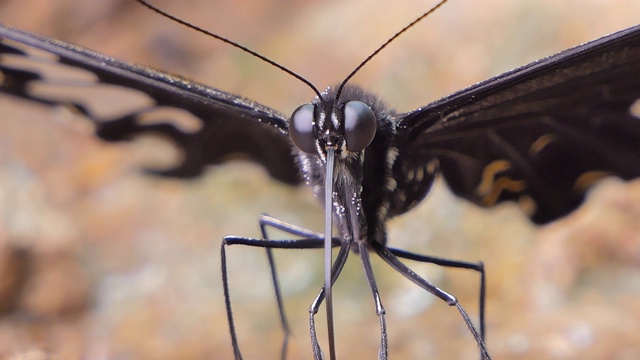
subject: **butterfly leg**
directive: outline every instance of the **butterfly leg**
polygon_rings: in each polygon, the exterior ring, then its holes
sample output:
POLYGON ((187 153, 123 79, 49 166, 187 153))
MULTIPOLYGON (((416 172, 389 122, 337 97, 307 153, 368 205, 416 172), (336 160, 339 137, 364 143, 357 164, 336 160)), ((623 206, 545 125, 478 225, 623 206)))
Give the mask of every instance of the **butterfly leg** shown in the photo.
MULTIPOLYGON (((456 306, 466 324, 473 336, 481 352, 481 359, 490 360, 491 358, 481 334, 476 329, 467 313, 462 306, 454 296, 440 289, 418 275, 400 261, 394 252, 398 253, 402 257, 411 258, 418 255, 400 251, 396 249, 392 251, 381 245, 377 244, 370 245, 378 255, 393 268, 401 274, 425 290, 441 299, 451 306, 456 306)), ((437 258, 423 257, 433 260, 444 262, 447 260, 437 258)), ((481 288, 482 298, 484 295, 484 290, 481 288)), ((480 274, 484 274, 483 269, 480 274)), ((484 275, 482 280, 484 283, 484 275)), ((452 263, 456 263, 454 260, 452 263)))
POLYGON ((454 260, 414 253, 399 249, 391 248, 386 248, 395 256, 415 261, 434 264, 446 267, 475 270, 480 273, 479 315, 479 330, 482 340, 485 341, 486 329, 485 315, 486 311, 486 279, 484 265, 482 262, 473 262, 454 260))
MULTIPOLYGON (((312 348, 315 360, 321 360, 325 358, 320 347, 315 328, 315 316, 319 310, 320 307, 325 298, 325 287, 323 286, 309 308, 309 320, 312 348)), ((331 284, 334 284, 341 272, 345 264, 348 257, 351 245, 351 241, 340 242, 339 240, 334 238, 334 246, 340 245, 340 249, 332 266, 331 273, 332 275, 331 284)), ((335 359, 334 351, 335 353, 334 339, 329 338, 330 346, 330 359, 333 360, 335 359)), ((329 319, 329 321, 333 321, 333 319, 329 319)))
MULTIPOLYGON (((274 285, 282 325, 285 332, 281 356, 284 360, 286 356, 286 349, 288 341, 289 329, 286 318, 279 285, 277 278, 274 259, 270 249, 314 249, 323 248, 324 244, 324 239, 323 235, 286 223, 274 218, 265 215, 260 218, 260 226, 264 239, 257 239, 231 236, 227 236, 223 239, 221 247, 221 269, 226 312, 235 359, 242 359, 233 318, 228 279, 226 253, 226 246, 235 245, 241 245, 266 248, 269 263, 271 275, 274 285), (266 226, 270 226, 297 236, 302 236, 304 239, 286 240, 269 240, 266 231, 266 226)), ((333 246, 340 246, 340 241, 335 238, 333 246)))
MULTIPOLYGON (((279 283, 275 262, 273 255, 272 248, 265 248, 267 256, 279 314, 284 336, 281 352, 281 358, 282 360, 286 359, 286 353, 291 332, 286 316, 284 305, 279 283)), ((322 234, 316 233, 307 229, 295 226, 267 215, 262 215, 260 218, 259 223, 263 239, 269 240, 269 237, 267 233, 267 227, 272 227, 291 234, 308 238, 323 240, 322 234)))
MULTIPOLYGON (((265 215, 261 217, 260 223, 264 238, 267 238, 265 226, 270 226, 285 232, 298 236, 302 236, 311 239, 318 239, 323 245, 324 239, 324 235, 290 224, 269 216, 265 215)), ((324 285, 319 294, 315 299, 310 308, 310 318, 309 323, 312 348, 315 360, 325 359, 320 347, 315 328, 315 317, 325 297, 324 285)), ((332 284, 336 281, 348 257, 351 241, 341 242, 339 239, 333 238, 333 247, 342 246, 332 267, 332 284)), ((276 295, 282 319, 284 319, 284 310, 279 292, 279 287, 275 270, 275 263, 272 263, 272 255, 270 258, 270 264, 272 271, 272 276, 276 290, 276 295)), ((335 359, 335 349, 334 338, 329 338, 330 352, 330 359, 335 359)), ((267 248, 268 253, 271 248, 267 248)), ((331 318, 327 321, 332 322, 331 318)))
POLYGON ((376 312, 380 319, 381 337, 381 342, 378 357, 379 360, 386 360, 388 357, 388 340, 386 328, 385 310, 382 304, 374 274, 370 261, 368 248, 366 243, 359 242, 359 252, 370 288, 372 292, 375 304, 376 312))

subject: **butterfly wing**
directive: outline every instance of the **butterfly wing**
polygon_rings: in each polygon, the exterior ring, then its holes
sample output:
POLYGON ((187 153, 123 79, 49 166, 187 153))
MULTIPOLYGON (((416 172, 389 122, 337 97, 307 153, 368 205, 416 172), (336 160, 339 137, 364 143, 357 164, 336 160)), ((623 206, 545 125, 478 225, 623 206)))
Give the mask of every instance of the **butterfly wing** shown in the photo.
POLYGON ((48 104, 64 104, 77 110, 93 121, 98 136, 109 141, 124 141, 141 134, 159 135, 180 149, 183 157, 177 166, 167 169, 150 171, 161 175, 179 177, 193 177, 199 175, 207 165, 218 164, 234 158, 244 158, 262 164, 274 178, 289 184, 299 184, 300 178, 292 154, 286 117, 276 111, 247 99, 217 90, 178 76, 120 61, 73 45, 0 26, 0 91, 48 104))
POLYGON ((391 205, 390 215, 404 213, 425 196, 435 175, 439 172, 454 193, 481 206, 490 206, 505 201, 517 201, 535 223, 546 223, 571 212, 583 201, 586 190, 598 179, 611 175, 626 179, 640 177, 640 26, 636 26, 549 57, 483 82, 409 113, 398 116, 398 156, 393 171, 398 183, 398 190, 404 194, 391 205))

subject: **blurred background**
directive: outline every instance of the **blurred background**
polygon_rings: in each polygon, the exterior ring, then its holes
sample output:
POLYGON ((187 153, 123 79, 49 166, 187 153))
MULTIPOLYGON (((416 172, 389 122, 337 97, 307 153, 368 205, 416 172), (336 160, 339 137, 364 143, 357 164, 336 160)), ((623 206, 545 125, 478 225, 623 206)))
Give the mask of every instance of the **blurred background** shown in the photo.
MULTIPOLYGON (((219 166, 194 181, 178 181, 145 176, 139 171, 145 158, 157 149, 133 144, 113 145, 96 140, 63 109, 40 106, 0 94, 0 358, 59 359, 232 359, 219 271, 220 239, 227 234, 259 237, 257 219, 262 212, 317 231, 323 230, 321 209, 307 188, 294 188, 271 181, 261 168, 244 162, 219 166)), ((640 359, 640 181, 625 183, 611 179, 596 187, 585 205, 569 216, 545 227, 534 227, 514 205, 483 210, 455 198, 441 181, 418 209, 389 223, 390 245, 416 252, 485 263, 488 275, 488 345, 495 359, 640 359)), ((556 0, 453 0, 388 47, 353 79, 402 112, 419 107, 457 90, 526 63, 638 23, 640 1, 556 0)), ((129 0, 0 0, 1 23, 84 46, 112 56, 178 73, 226 91, 246 96, 287 114, 314 96, 309 89, 285 74, 241 52, 162 18, 129 0)), ((179 2, 158 0, 153 3, 183 19, 241 43, 301 74, 322 89, 341 80, 381 43, 435 3, 431 1, 397 0, 243 0, 239 1, 185 0, 179 2)), ((387 315, 391 359, 477 359, 477 348, 457 311, 432 298, 376 259, 374 265, 387 315)), ((263 250, 233 247, 229 252, 233 305, 243 353, 247 359, 277 359, 282 337, 263 250)), ((378 319, 359 263, 352 258, 335 288, 338 358, 376 358, 379 344, 378 319)), ((279 251, 277 257, 287 310, 294 334, 290 348, 290 359, 312 359, 308 336, 308 307, 322 284, 322 251, 279 251)), ((478 275, 411 263, 416 272, 456 296, 476 319, 478 275)), ((321 311, 318 329, 324 343, 324 319, 321 311)))

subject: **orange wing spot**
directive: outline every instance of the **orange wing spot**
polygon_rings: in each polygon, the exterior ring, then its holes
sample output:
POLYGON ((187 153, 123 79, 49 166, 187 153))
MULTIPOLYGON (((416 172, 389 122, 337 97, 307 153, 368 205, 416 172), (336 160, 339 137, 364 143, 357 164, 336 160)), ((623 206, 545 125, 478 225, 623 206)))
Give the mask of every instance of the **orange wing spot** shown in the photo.
POLYGON ((590 171, 584 173, 577 178, 574 183, 573 190, 575 192, 581 194, 583 193, 596 182, 607 176, 609 176, 612 174, 610 172, 602 171, 590 171))
POLYGON ((423 180, 424 176, 424 168, 422 167, 417 167, 415 170, 415 179, 417 182, 421 182, 423 180))
POLYGON ((415 175, 415 170, 412 168, 405 170, 405 178, 407 183, 413 182, 415 175))
POLYGON ((490 163, 484 168, 481 181, 476 190, 476 193, 481 196, 487 195, 491 192, 494 187, 495 178, 498 173, 509 169, 511 166, 509 162, 505 160, 495 160, 490 163))
POLYGON ((435 173, 439 165, 437 159, 433 159, 427 163, 426 169, 429 175, 430 173, 431 175, 435 173))
POLYGON ((553 134, 546 134, 541 136, 532 143, 529 149, 529 153, 533 156, 538 154, 549 144, 557 140, 557 136, 553 134))
POLYGON ((502 177, 496 180, 490 192, 487 195, 483 197, 482 202, 484 206, 490 206, 496 203, 498 199, 502 192, 506 190, 510 192, 515 193, 519 192, 525 189, 526 185, 525 181, 521 180, 513 180, 507 177, 502 177))

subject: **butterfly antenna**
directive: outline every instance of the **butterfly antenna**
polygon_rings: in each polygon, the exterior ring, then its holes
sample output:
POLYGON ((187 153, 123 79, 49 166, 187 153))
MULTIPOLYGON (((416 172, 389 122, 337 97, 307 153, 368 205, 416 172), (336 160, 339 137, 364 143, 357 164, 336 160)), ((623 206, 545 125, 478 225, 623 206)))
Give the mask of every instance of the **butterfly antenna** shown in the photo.
POLYGON ((412 22, 399 31, 395 34, 379 47, 372 53, 353 70, 343 81, 340 85, 336 94, 335 100, 338 101, 345 85, 358 71, 362 68, 374 57, 388 45, 397 38, 409 29, 422 20, 435 11, 447 2, 449 0, 443 0, 417 18, 412 22))
POLYGON ((262 55, 238 43, 194 25, 172 15, 158 8, 144 0, 134 0, 137 2, 151 10, 163 16, 187 27, 201 33, 212 37, 230 45, 247 53, 277 68, 299 80, 312 89, 319 98, 322 97, 318 89, 309 81, 293 71, 262 55))

